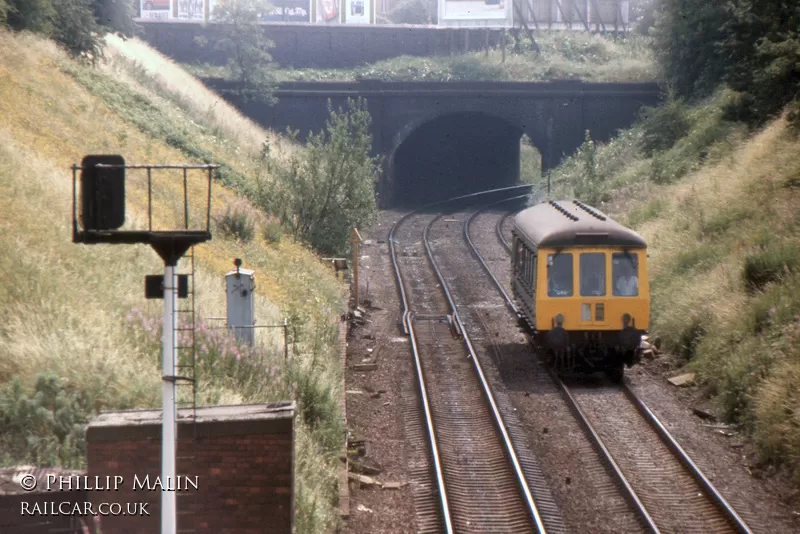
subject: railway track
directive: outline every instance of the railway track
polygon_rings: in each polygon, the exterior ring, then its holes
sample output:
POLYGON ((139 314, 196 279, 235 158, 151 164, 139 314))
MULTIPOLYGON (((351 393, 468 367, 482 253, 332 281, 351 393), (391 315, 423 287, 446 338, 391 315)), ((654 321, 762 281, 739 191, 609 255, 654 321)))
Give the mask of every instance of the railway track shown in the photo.
MULTIPOLYGON (((616 478, 618 488, 638 514, 642 525, 652 532, 751 532, 749 528, 689 457, 663 425, 647 407, 627 386, 583 381, 565 381, 550 371, 551 380, 561 391, 567 403, 609 471, 616 478)), ((504 287, 491 270, 470 237, 470 225, 484 208, 465 218, 463 234, 473 253, 481 264, 512 313, 517 314, 517 309, 504 287)), ((498 219, 495 229, 497 239, 506 251, 510 252, 504 228, 509 213, 498 219)))
POLYGON ((469 532, 546 532, 545 523, 557 523, 557 519, 548 516, 552 507, 546 505, 543 514, 533 496, 520 456, 516 450, 470 339, 464 330, 446 283, 437 266, 428 237, 430 227, 442 216, 413 211, 396 222, 389 234, 390 253, 404 310, 402 323, 410 338, 435 483, 426 503, 423 495, 414 495, 420 531, 469 532))

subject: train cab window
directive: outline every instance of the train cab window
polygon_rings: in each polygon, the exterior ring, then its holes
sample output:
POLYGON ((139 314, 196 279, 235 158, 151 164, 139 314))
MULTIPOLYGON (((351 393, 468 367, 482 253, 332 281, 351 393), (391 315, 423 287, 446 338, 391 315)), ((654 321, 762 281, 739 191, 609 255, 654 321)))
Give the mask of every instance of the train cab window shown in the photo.
POLYGON ((618 296, 638 296, 638 260, 636 254, 622 253, 614 253, 612 256, 612 267, 613 295, 618 296))
POLYGON ((605 253, 582 253, 580 256, 580 292, 581 296, 606 296, 606 257, 605 253))
POLYGON ((548 296, 553 297, 568 297, 573 295, 573 258, 571 253, 566 253, 562 254, 551 254, 547 256, 548 276, 548 296))

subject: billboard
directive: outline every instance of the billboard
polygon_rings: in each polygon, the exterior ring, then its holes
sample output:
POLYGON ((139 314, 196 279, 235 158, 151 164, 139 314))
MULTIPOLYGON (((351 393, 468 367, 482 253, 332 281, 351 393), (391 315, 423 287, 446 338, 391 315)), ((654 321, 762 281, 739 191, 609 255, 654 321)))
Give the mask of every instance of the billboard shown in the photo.
POLYGON ((177 0, 177 19, 189 20, 204 21, 205 19, 205 0, 177 0))
POLYGON ((270 0, 271 11, 262 16, 262 21, 275 22, 310 22, 310 0, 270 0))
POLYGON ((504 28, 513 26, 513 0, 438 0, 438 25, 453 27, 471 27, 504 28))
POLYGON ((320 22, 330 24, 375 24, 376 0, 312 0, 312 14, 310 18, 311 22, 320 22))
POLYGON ((168 19, 172 18, 172 0, 140 0, 140 17, 143 19, 168 19))
POLYGON ((370 24, 374 22, 374 0, 345 0, 344 21, 345 23, 356 24, 370 24))

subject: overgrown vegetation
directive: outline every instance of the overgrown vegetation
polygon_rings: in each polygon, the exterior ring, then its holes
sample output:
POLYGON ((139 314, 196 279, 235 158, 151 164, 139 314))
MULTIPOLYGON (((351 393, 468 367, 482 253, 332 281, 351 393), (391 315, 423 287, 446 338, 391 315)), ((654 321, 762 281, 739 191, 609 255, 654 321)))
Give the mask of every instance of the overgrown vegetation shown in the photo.
POLYGON ((329 103, 330 116, 323 132, 309 134, 306 151, 301 155, 297 153, 290 154, 274 153, 268 140, 264 148, 264 174, 258 182, 257 202, 266 212, 274 214, 288 226, 295 237, 307 241, 317 250, 326 254, 344 254, 348 246, 348 239, 352 228, 372 224, 376 214, 375 185, 380 173, 380 160, 370 156, 372 141, 370 130, 371 119, 364 100, 355 101, 348 99, 348 110, 334 110, 329 103))
POLYGON ((796 60, 800 51, 800 6, 795 2, 776 2, 768 0, 729 0, 722 2, 705 2, 701 0, 664 0, 653 31, 656 53, 666 81, 673 86, 679 96, 687 98, 703 97, 712 93, 723 82, 741 94, 738 99, 729 103, 727 113, 752 125, 761 125, 781 112, 787 104, 791 105, 789 120, 796 128, 800 123, 797 100, 800 95, 800 63, 796 60))
MULTIPOLYGON (((595 35, 573 32, 536 32, 536 39, 541 49, 541 55, 535 55, 528 40, 521 40, 520 53, 514 51, 513 38, 507 41, 506 60, 502 63, 502 52, 499 48, 490 50, 487 57, 482 51, 452 56, 422 57, 402 56, 351 69, 276 69, 275 74, 278 81, 318 81, 372 79, 388 81, 456 81, 462 80, 513 81, 539 81, 568 79, 590 81, 652 81, 656 79, 656 69, 649 37, 634 34, 614 40, 595 35)), ((219 77, 231 79, 233 75, 228 68, 210 65, 189 65, 188 69, 199 77, 219 77)))
POLYGON ((271 58, 268 50, 275 45, 268 40, 259 22, 261 13, 268 12, 270 3, 266 0, 241 0, 233 2, 218 2, 214 12, 214 16, 222 32, 221 39, 216 45, 229 58, 227 66, 232 79, 240 83, 239 92, 246 99, 256 99, 266 102, 273 102, 275 79, 272 69, 271 58))
MULTIPOLYGON (((84 464, 82 426, 100 410, 159 406, 158 320, 162 306, 141 296, 141 275, 164 268, 159 258, 146 247, 77 246, 71 243, 70 229, 63 222, 71 207, 70 166, 88 153, 122 153, 130 163, 197 162, 206 157, 224 166, 245 192, 261 163, 259 147, 268 134, 204 93, 199 83, 183 76, 163 57, 152 57, 155 68, 127 60, 128 53, 142 60, 146 55, 136 41, 109 40, 114 63, 93 68, 76 63, 50 43, 33 35, 0 31, 0 82, 2 123, 0 130, 0 247, 11 253, 0 255, 0 420, 3 464, 29 462, 80 467, 84 464)), ((199 404, 232 404, 294 399, 298 401, 295 499, 297 532, 321 532, 333 527, 339 449, 344 435, 340 409, 341 367, 337 352, 335 321, 344 306, 344 288, 307 247, 282 238, 274 220, 225 187, 213 186, 212 214, 225 215, 227 206, 241 206, 253 231, 249 240, 226 235, 214 228, 214 240, 195 249, 197 305, 201 316, 198 343, 199 404), (225 305, 222 278, 236 256, 257 272, 256 314, 260 324, 277 324, 287 317, 290 322, 291 362, 284 364, 282 329, 260 335, 254 352, 237 345, 220 330, 212 330, 204 317, 221 315, 225 305)), ((147 200, 129 192, 128 216, 141 219, 147 200)), ((169 214, 183 207, 158 194, 152 197, 156 208, 169 214)), ((293 148, 272 134, 268 136, 288 154, 293 148)), ((190 207, 205 204, 192 196, 190 207)))
POLYGON ((703 101, 688 103, 672 96, 661 108, 645 110, 638 124, 603 146, 586 141, 579 151, 553 172, 554 197, 574 196, 596 204, 639 230, 649 243, 652 312, 651 331, 660 336, 666 349, 698 376, 725 421, 739 425, 754 438, 762 462, 786 465, 800 483, 800 459, 793 451, 800 447, 800 435, 792 427, 799 398, 791 391, 800 375, 800 212, 800 194, 795 177, 800 176, 800 143, 785 116, 749 137, 747 124, 732 122, 726 109, 739 95, 724 87, 703 101))
POLYGON ((0 0, 0 27, 7 25, 14 30, 26 30, 42 34, 53 39, 61 45, 74 57, 81 57, 94 63, 103 54, 103 36, 109 32, 120 32, 131 36, 135 30, 133 19, 134 5, 130 2, 120 2, 113 0, 0 0))

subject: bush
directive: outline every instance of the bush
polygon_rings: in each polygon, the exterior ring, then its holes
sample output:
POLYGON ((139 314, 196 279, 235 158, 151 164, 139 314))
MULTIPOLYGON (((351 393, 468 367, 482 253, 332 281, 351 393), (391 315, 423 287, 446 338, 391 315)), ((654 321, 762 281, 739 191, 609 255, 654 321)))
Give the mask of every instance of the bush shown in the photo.
POLYGON ((761 249, 745 258, 742 270, 742 278, 747 290, 751 292, 762 290, 768 283, 777 281, 785 274, 796 271, 800 260, 800 249, 795 245, 778 245, 761 249))
POLYGON ((376 213, 375 185, 380 174, 380 159, 370 157, 372 142, 370 131, 371 120, 364 100, 348 100, 348 111, 334 110, 329 102, 330 117, 323 132, 309 135, 305 154, 292 153, 286 158, 271 153, 267 144, 264 155, 269 181, 259 178, 256 196, 257 202, 266 212, 274 214, 291 230, 296 238, 305 240, 320 253, 333 255, 344 254, 348 247, 348 239, 353 228, 368 225, 374 220, 376 213))
POLYGON ((267 243, 277 244, 281 242, 283 235, 283 229, 279 221, 275 219, 269 219, 262 227, 262 235, 267 243))
POLYGON ((71 390, 66 380, 49 375, 38 375, 32 394, 27 394, 18 378, 0 392, 0 427, 4 428, 0 440, 0 448, 7 457, 41 466, 82 467, 85 462, 85 450, 84 429, 93 413, 92 401, 86 392, 71 390))
POLYGON ((255 226, 247 209, 239 203, 227 206, 225 213, 216 219, 217 227, 223 234, 231 238, 245 243, 251 241, 254 236, 255 230, 255 226))
POLYGON ((656 150, 666 150, 670 148, 681 138, 689 132, 691 125, 688 115, 688 107, 682 100, 670 95, 666 103, 657 107, 644 107, 640 112, 640 123, 643 131, 642 146, 647 156, 652 156, 656 150))
POLYGON ((678 341, 678 352, 680 356, 686 360, 691 360, 697 352, 697 347, 703 339, 707 332, 712 319, 709 313, 703 310, 699 312, 693 313, 688 317, 683 329, 680 333, 678 341))

